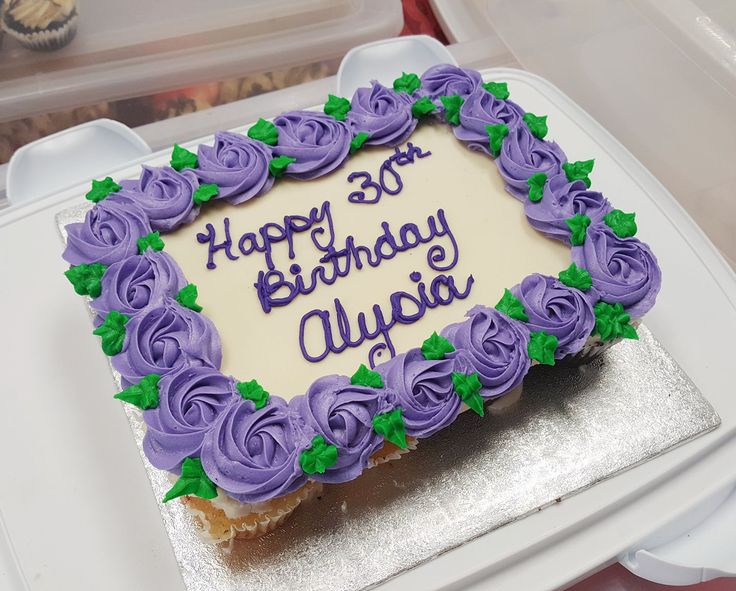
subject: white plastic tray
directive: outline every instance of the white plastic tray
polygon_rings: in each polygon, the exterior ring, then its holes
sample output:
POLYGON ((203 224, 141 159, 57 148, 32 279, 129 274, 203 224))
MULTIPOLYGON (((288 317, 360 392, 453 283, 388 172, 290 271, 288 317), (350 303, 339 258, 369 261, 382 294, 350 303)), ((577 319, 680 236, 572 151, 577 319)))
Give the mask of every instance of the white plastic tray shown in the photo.
MULTIPOLYGON (((81 571, 91 587, 111 589, 177 589, 182 583, 122 409, 110 399, 114 393, 106 360, 91 334, 88 316, 62 275, 61 245, 54 229, 54 215, 80 198, 82 186, 44 201, 0 213, 0 304, 5 312, 4 342, 14 344, 2 354, 3 411, 0 415, 0 442, 5 450, 3 472, 11 478, 0 478, 0 507, 15 555, 30 590, 77 588, 81 571)), ((561 586, 596 569, 666 523, 670 517, 728 483, 724 467, 731 466, 736 448, 736 407, 731 380, 730 336, 736 328, 736 278, 710 243, 665 190, 619 143, 552 85, 529 73, 502 69, 483 72, 486 78, 508 80, 513 97, 530 111, 549 114, 550 136, 558 140, 572 159, 596 156, 595 183, 622 208, 637 211, 642 238, 651 243, 663 267, 664 285, 657 305, 647 319, 648 325, 698 385, 723 419, 721 429, 516 523, 500 529, 385 584, 384 589, 447 589, 453 587, 536 590, 561 586)), ((115 176, 133 175, 132 168, 115 176)))

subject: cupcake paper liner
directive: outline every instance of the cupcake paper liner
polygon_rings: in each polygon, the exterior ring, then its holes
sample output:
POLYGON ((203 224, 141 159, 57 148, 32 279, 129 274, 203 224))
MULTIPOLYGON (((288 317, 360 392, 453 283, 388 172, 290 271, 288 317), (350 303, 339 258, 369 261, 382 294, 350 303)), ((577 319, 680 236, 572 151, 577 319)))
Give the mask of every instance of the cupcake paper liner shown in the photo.
POLYGON ((69 44, 76 35, 78 24, 78 15, 76 9, 64 21, 52 22, 46 29, 37 29, 28 27, 15 19, 7 12, 3 14, 2 27, 5 32, 16 39, 25 48, 36 51, 52 51, 57 50, 69 44))

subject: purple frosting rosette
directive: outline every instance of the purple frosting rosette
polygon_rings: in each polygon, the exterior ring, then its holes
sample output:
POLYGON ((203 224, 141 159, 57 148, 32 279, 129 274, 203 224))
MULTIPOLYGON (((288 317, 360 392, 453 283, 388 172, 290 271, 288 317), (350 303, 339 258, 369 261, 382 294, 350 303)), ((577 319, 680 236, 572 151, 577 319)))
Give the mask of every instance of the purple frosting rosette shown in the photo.
POLYGON ((463 98, 467 98, 472 93, 481 86, 482 80, 479 72, 474 70, 461 68, 450 64, 440 64, 430 68, 422 75, 419 93, 432 99, 436 99, 441 96, 459 95, 463 98))
POLYGON ((526 199, 529 191, 528 178, 537 173, 544 173, 550 178, 560 173, 562 163, 566 162, 566 156, 559 146, 554 142, 548 142, 534 137, 525 125, 519 125, 513 129, 509 129, 509 134, 503 141, 499 155, 495 161, 500 174, 505 181, 507 190, 514 196, 520 199, 526 199))
POLYGON ((67 245, 62 257, 72 265, 99 263, 109 266, 139 252, 136 240, 150 233, 152 229, 147 215, 132 199, 115 193, 96 204, 85 216, 84 221, 66 225, 67 237, 67 245))
POLYGON ((317 473, 312 476, 314 480, 330 483, 338 483, 348 481, 358 477, 367 466, 370 456, 384 444, 384 437, 373 430, 373 416, 392 410, 395 399, 394 393, 384 388, 378 389, 357 385, 351 385, 349 377, 332 375, 320 378, 313 383, 304 395, 295 397, 290 404, 293 411, 308 428, 323 436, 327 444, 336 445, 338 452, 338 458, 335 464, 327 468, 324 474, 317 473))
POLYGON ((157 168, 144 165, 142 172, 138 180, 122 180, 120 184, 122 188, 120 194, 130 198, 145 212, 149 219, 152 229, 164 232, 169 232, 182 225, 191 223, 197 216, 199 208, 194 205, 193 196, 198 187, 198 182, 193 171, 186 169, 180 173, 168 166, 157 168))
POLYGON ((301 452, 311 444, 310 435, 296 425, 287 403, 281 398, 272 395, 265 407, 255 411, 250 404, 234 404, 225 410, 205 437, 200 456, 204 470, 211 480, 233 498, 244 503, 259 503, 294 492, 307 482, 307 475, 300 469, 299 460, 301 452))
POLYGON ((324 113, 308 111, 296 111, 281 114, 272 121, 279 131, 278 145, 272 149, 275 156, 285 155, 296 159, 296 161, 288 165, 285 175, 300 180, 310 180, 328 174, 343 164, 348 155, 352 138, 352 134, 347 123, 340 121, 324 113))
POLYGON ((502 100, 497 98, 480 85, 465 100, 459 111, 460 124, 451 128, 458 139, 468 143, 468 147, 474 150, 482 151, 490 155, 489 138, 486 126, 491 125, 506 124, 510 130, 518 126, 523 120, 524 111, 515 103, 509 100, 502 100))
POLYGON ((110 266, 102 277, 100 296, 91 302, 91 307, 102 317, 106 316, 112 309, 131 317, 137 315, 148 307, 162 303, 165 297, 174 297, 187 283, 180 269, 172 257, 164 252, 148 249, 142 254, 129 257, 110 266))
POLYGON ((143 313, 131 318, 125 325, 125 339, 122 351, 112 358, 112 365, 121 375, 124 386, 136 385, 144 376, 151 374, 166 375, 186 366, 206 366, 220 368, 222 354, 219 336, 211 321, 201 314, 181 306, 172 300, 167 298, 162 304, 150 308, 143 313))
POLYGON ((452 423, 459 413, 461 402, 459 396, 455 393, 451 375, 456 369, 455 359, 426 360, 419 349, 412 349, 407 352, 399 355, 375 368, 382 376, 386 387, 396 393, 396 405, 402 408, 402 416, 404 421, 406 435, 419 438, 426 438, 452 423))
POLYGON ((530 366, 530 360, 527 350, 530 335, 528 330, 520 323, 511 319, 494 309, 479 305, 474 307, 467 313, 468 319, 462 322, 450 325, 440 333, 452 343, 456 350, 448 356, 457 357, 469 364, 473 371, 477 372, 483 388, 480 393, 486 399, 498 397, 510 391, 521 383, 530 366))
POLYGON ((558 340, 558 346, 555 352, 555 358, 560 359, 581 350, 595 326, 595 319, 591 299, 579 290, 569 287, 552 277, 539 274, 531 274, 523 279, 521 283, 513 287, 510 291, 522 304, 529 319, 525 324, 531 332, 544 332, 549 335, 554 335, 558 340))
MULTIPOLYGON (((143 416, 147 429, 143 443, 144 452, 153 466, 170 471, 178 471, 183 460, 188 457, 199 457, 202 444, 206 434, 222 413, 232 404, 248 405, 237 392, 233 378, 225 376, 215 369, 204 367, 185 367, 175 373, 165 376, 158 381, 159 403, 157 408, 144 411, 143 416)), ((254 409, 252 401, 249 406, 254 409)))
POLYGON ((572 259, 578 267, 586 269, 591 275, 593 287, 601 299, 608 303, 621 303, 628 314, 633 318, 640 318, 653 307, 661 285, 661 271, 656 258, 648 246, 634 237, 620 238, 604 223, 596 223, 587 228, 586 238, 583 244, 572 248, 572 259))
POLYGON ((274 178, 269 172, 268 166, 272 156, 272 150, 270 146, 240 134, 229 132, 216 132, 214 146, 200 145, 198 151, 198 166, 195 172, 201 183, 216 184, 219 189, 218 198, 224 199, 232 204, 239 204, 268 191, 273 184, 274 178))
POLYGON ((417 124, 417 120, 412 114, 413 99, 406 93, 393 91, 374 81, 370 88, 359 88, 355 91, 351 103, 351 109, 347 116, 347 121, 354 133, 365 132, 369 135, 366 145, 385 145, 393 147, 404 143, 414 130, 417 124))

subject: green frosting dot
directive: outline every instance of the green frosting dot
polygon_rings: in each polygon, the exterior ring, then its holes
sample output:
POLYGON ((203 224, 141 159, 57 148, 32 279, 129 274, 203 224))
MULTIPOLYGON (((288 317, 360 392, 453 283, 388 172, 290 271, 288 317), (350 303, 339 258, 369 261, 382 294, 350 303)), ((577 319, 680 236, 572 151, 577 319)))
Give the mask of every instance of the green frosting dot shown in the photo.
POLYGON ((536 138, 542 139, 548 134, 547 120, 547 116, 538 116, 528 112, 524 114, 523 119, 530 131, 536 138))
POLYGON ((82 264, 69 268, 64 274, 73 286, 75 292, 79 295, 88 295, 93 298, 97 298, 101 293, 101 279, 108 267, 100 263, 92 263, 90 264, 82 264))
POLYGON ((350 154, 353 154, 362 147, 364 143, 368 140, 370 136, 367 132, 360 132, 355 135, 351 141, 350 146, 350 154))
POLYGON ((441 360, 445 358, 446 354, 454 352, 455 350, 454 346, 445 338, 437 334, 437 332, 433 332, 431 336, 424 341, 421 347, 422 356, 427 360, 441 360))
POLYGON ((535 203, 542 200, 544 187, 547 180, 547 174, 540 172, 532 175, 527 181, 529 188, 528 199, 535 203))
POLYGON ((347 114, 351 109, 350 101, 348 99, 329 94, 328 99, 324 106, 324 113, 340 121, 345 121, 347 114))
POLYGON ((121 185, 117 184, 111 177, 106 177, 101 180, 93 180, 91 184, 91 189, 87 192, 85 196, 87 200, 97 203, 106 198, 109 194, 114 193, 122 189, 121 185))
POLYGON ((542 364, 549 365, 555 365, 555 354, 558 344, 558 340, 556 336, 547 334, 543 331, 531 333, 528 345, 528 353, 530 358, 537 361, 542 364))
POLYGON ((562 167, 565 172, 567 177, 570 182, 577 180, 582 180, 588 188, 592 185, 588 175, 592 172, 594 165, 594 159, 590 160, 582 161, 577 161, 572 163, 568 162, 562 164, 562 167))
POLYGON ((104 353, 109 356, 113 356, 117 354, 122 350, 126 333, 125 326, 129 319, 129 317, 115 310, 111 310, 108 314, 105 319, 93 332, 93 334, 101 337, 102 348, 104 353))
POLYGON ((638 335, 635 329, 630 323, 630 315, 624 311, 623 305, 619 303, 611 304, 601 301, 594 306, 594 311, 596 318, 596 323, 592 334, 598 334, 602 341, 608 341, 620 338, 624 338, 638 340, 638 335))
POLYGON ((145 236, 142 237, 137 240, 137 245, 139 254, 143 254, 149 247, 154 251, 162 251, 164 248, 164 243, 160 236, 159 231, 154 231, 145 236))
POLYGON ((494 157, 498 156, 500 152, 504 138, 508 136, 509 132, 508 126, 504 124, 498 124, 494 125, 487 125, 485 128, 489 138, 489 145, 491 153, 494 157))
POLYGON ((357 371, 353 375, 350 381, 352 385, 360 385, 375 388, 383 388, 384 384, 381 376, 378 372, 371 370, 364 365, 366 364, 361 364, 357 371))
POLYGON ((114 398, 133 405, 143 410, 148 410, 158 407, 159 403, 159 395, 158 384, 161 376, 154 374, 149 374, 141 379, 139 383, 131 386, 123 390, 114 396, 114 398))
POLYGON ((510 94, 508 90, 508 84, 505 82, 494 82, 492 81, 487 83, 482 84, 483 88, 492 94, 497 98, 501 100, 505 100, 509 98, 510 94))
POLYGON ((402 409, 398 407, 389 412, 380 414, 373 417, 372 423, 375 432, 381 435, 388 441, 405 450, 407 446, 404 421, 402 415, 402 409))
POLYGON ((196 168, 198 164, 198 158, 196 154, 184 148, 177 144, 175 144, 171 155, 170 163, 171 167, 178 171, 180 171, 186 168, 196 168))
POLYGON ((528 322, 529 319, 522 304, 512 293, 509 289, 505 289, 504 294, 495 307, 495 309, 505 314, 511 318, 517 320, 528 322))
POLYGON ((626 213, 617 209, 615 209, 604 216, 604 221, 619 238, 633 237, 637 231, 637 225, 635 219, 635 213, 626 213))
POLYGON ((273 123, 262 118, 259 118, 256 124, 249 128, 247 132, 248 137, 271 146, 277 145, 279 136, 279 132, 277 127, 273 123))
POLYGON ((202 184, 197 188, 193 194, 193 201, 195 205, 199 206, 217 196, 219 192, 219 189, 217 185, 212 183, 205 183, 207 184, 202 184))
POLYGON ((247 382, 237 382, 236 387, 243 399, 253 401, 256 410, 263 408, 267 404, 270 394, 254 379, 247 382))
POLYGON ((195 496, 206 499, 214 499, 217 495, 217 490, 215 485, 206 474, 199 458, 185 458, 181 466, 181 476, 167 493, 163 499, 164 504, 178 497, 189 495, 195 496))
POLYGON ((580 268, 573 262, 569 267, 558 274, 558 278, 564 285, 584 291, 586 291, 590 289, 592 285, 592 279, 590 274, 587 270, 580 268))
POLYGON ((482 397, 479 393, 482 387, 479 377, 477 373, 465 374, 458 372, 452 372, 451 377, 454 389, 456 393, 466 405, 480 416, 484 416, 484 402, 482 397))
POLYGON ((302 469, 306 474, 324 473, 326 469, 335 464, 338 458, 338 451, 336 446, 331 444, 327 444, 322 435, 317 435, 312 439, 310 448, 304 450, 300 455, 299 461, 302 469))
POLYGON ((418 119, 420 119, 436 110, 436 105, 427 97, 422 97, 413 103, 411 111, 413 116, 418 119))
POLYGON ((445 110, 445 119, 452 125, 460 125, 460 110, 464 102, 464 99, 458 95, 452 95, 450 96, 441 96, 439 98, 445 110))
POLYGON ((175 299, 180 305, 196 312, 201 312, 204 308, 196 302, 198 295, 198 289, 196 285, 192 283, 189 283, 178 292, 175 299))
POLYGON ((270 160, 269 165, 269 171, 271 175, 277 178, 281 177, 291 163, 296 162, 296 158, 291 157, 284 155, 282 155, 277 157, 270 160))
POLYGON ((570 241, 573 246, 579 246, 584 243, 586 236, 587 228, 591 222, 590 218, 588 216, 581 214, 577 214, 565 220, 566 225, 568 226, 571 232, 570 241))
POLYGON ((409 94, 411 94, 421 86, 420 78, 415 73, 410 73, 402 72, 402 75, 393 81, 393 89, 397 92, 403 92, 409 94))

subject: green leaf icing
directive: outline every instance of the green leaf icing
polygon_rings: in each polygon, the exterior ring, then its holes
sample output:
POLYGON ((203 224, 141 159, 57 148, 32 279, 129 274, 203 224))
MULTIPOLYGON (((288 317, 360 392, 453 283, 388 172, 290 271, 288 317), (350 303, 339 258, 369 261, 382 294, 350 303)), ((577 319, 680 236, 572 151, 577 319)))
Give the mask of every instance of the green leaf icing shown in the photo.
POLYGON ((415 73, 410 73, 402 72, 402 75, 393 81, 393 89, 397 92, 403 92, 409 94, 411 94, 421 86, 420 78, 415 73))
POLYGON ((87 192, 85 196, 87 200, 97 203, 103 200, 110 194, 121 190, 122 186, 118 184, 110 177, 106 177, 102 180, 92 180, 91 189, 87 192))
POLYGON ((355 135, 351 141, 350 146, 350 154, 353 154, 362 147, 364 143, 368 140, 370 136, 367 132, 360 132, 355 135))
POLYGON ((304 450, 301 454, 299 460, 302 470, 307 474, 324 473, 327 468, 335 464, 338 458, 338 451, 336 445, 327 444, 322 435, 316 435, 312 440, 310 448, 304 450))
POLYGON ((494 82, 492 81, 487 83, 482 84, 483 88, 492 94, 497 98, 501 100, 505 100, 509 98, 510 94, 508 90, 508 84, 505 82, 494 82))
POLYGON ((587 228, 590 225, 591 221, 588 216, 581 214, 576 214, 576 215, 566 219, 565 221, 571 232, 570 241, 573 246, 579 246, 583 244, 585 240, 587 228))
POLYGON ((547 120, 547 116, 538 116, 528 112, 523 115, 523 119, 533 136, 539 139, 543 139, 547 135, 548 131, 546 120, 547 120))
POLYGON ((460 125, 460 110, 464 102, 464 99, 458 95, 452 95, 450 96, 441 96, 439 99, 444 107, 445 111, 445 119, 452 125, 460 125))
POLYGON ((189 283, 177 293, 175 300, 181 305, 196 312, 201 312, 203 309, 201 305, 197 304, 198 290, 197 286, 193 283, 189 283))
POLYGON ((625 338, 638 340, 638 335, 635 329, 630 323, 630 315, 624 311, 623 305, 619 303, 611 304, 601 301, 594 306, 594 311, 596 318, 596 322, 593 334, 599 334, 602 341, 607 341, 619 338, 625 338))
POLYGON ((206 499, 214 499, 217 495, 217 490, 215 485, 206 474, 199 458, 185 458, 181 466, 181 475, 164 497, 163 502, 165 503, 181 496, 191 495, 206 499))
POLYGON ((324 112, 339 121, 345 121, 347 114, 351 109, 350 101, 348 99, 329 94, 328 99, 324 106, 324 112))
POLYGON ((615 209, 604 216, 604 222, 610 227, 617 237, 622 238, 633 237, 637 231, 637 225, 635 221, 635 213, 626 213, 617 209, 615 209))
POLYGON ((291 157, 284 155, 282 155, 277 157, 270 160, 269 165, 269 171, 271 175, 277 178, 282 176, 289 164, 296 162, 296 158, 291 157))
POLYGON ((590 160, 582 161, 577 161, 572 163, 568 162, 562 164, 562 167, 565 172, 567 177, 570 182, 577 180, 582 180, 588 188, 592 185, 588 175, 592 172, 594 165, 594 159, 590 160))
POLYGON ((489 138, 489 145, 491 153, 495 158, 500 152, 504 137, 508 137, 509 131, 508 126, 504 124, 498 124, 494 125, 487 125, 485 128, 489 138))
POLYGON ((445 338, 437 334, 437 332, 433 332, 431 336, 424 341, 421 347, 422 356, 427 360, 441 360, 445 358, 446 354, 454 352, 455 350, 454 346, 445 338))
POLYGON ((375 388, 383 388, 384 384, 381 375, 377 372, 369 369, 363 364, 361 364, 357 371, 353 375, 350 380, 352 385, 360 385, 375 388))
POLYGON ((200 185, 193 194, 193 201, 195 205, 199 206, 217 196, 219 192, 219 189, 217 185, 213 183, 206 183, 200 185))
POLYGON ((578 289, 582 291, 586 291, 590 289, 592 285, 592 280, 591 276, 587 270, 580 268, 573 262, 568 268, 560 272, 558 275, 559 280, 564 284, 570 287, 578 289))
POLYGON ((267 404, 270 394, 254 379, 247 382, 237 382, 236 388, 244 400, 252 400, 257 410, 262 408, 267 404))
POLYGON ((558 340, 556 336, 547 334, 543 331, 531 333, 527 349, 530 358, 537 361, 542 364, 549 365, 555 365, 555 354, 558 344, 558 340))
POLYGON ((255 125, 248 129, 247 134, 250 138, 261 142, 271 146, 277 145, 279 136, 278 128, 273 123, 262 118, 259 118, 255 125))
POLYGON ((117 399, 133 405, 143 410, 153 409, 159 406, 159 396, 158 383, 161 377, 156 374, 149 374, 141 379, 139 383, 131 386, 123 390, 113 397, 117 399))
POLYGON ((477 373, 465 374, 458 372, 452 372, 451 377, 455 392, 468 407, 480 416, 484 416, 484 402, 479 393, 482 387, 477 373))
POLYGON ((101 293, 101 279, 108 267, 100 263, 92 263, 90 264, 82 264, 70 267, 64 274, 73 286, 75 292, 79 295, 88 295, 93 298, 97 298, 101 293))
POLYGON ((137 243, 139 254, 143 254, 149 247, 154 251, 162 251, 164 248, 164 243, 160 236, 159 231, 155 231, 138 239, 137 243))
POLYGON ((423 97, 414 102, 411 110, 412 114, 415 118, 420 119, 436 110, 436 105, 427 97, 423 97))
POLYGON ((528 194, 529 200, 535 203, 541 201, 543 197, 543 190, 548 177, 545 173, 539 172, 530 176, 527 182, 529 186, 529 192, 528 194))
POLYGON ((103 352, 109 356, 113 356, 119 353, 122 349, 125 338, 125 326, 129 319, 129 317, 115 310, 111 310, 106 317, 102 324, 93 331, 93 334, 101 337, 103 352))
POLYGON ((388 441, 402 449, 407 449, 407 444, 405 430, 405 426, 402 415, 402 409, 399 406, 391 411, 373 416, 373 427, 375 432, 381 435, 388 441))
POLYGON ((495 307, 495 309, 505 314, 511 318, 514 319, 527 322, 529 319, 521 302, 513 295, 509 289, 505 289, 504 294, 495 307))
POLYGON ((196 168, 198 164, 198 158, 196 154, 184 148, 177 144, 174 145, 170 161, 171 167, 178 171, 180 171, 186 168, 196 168))

